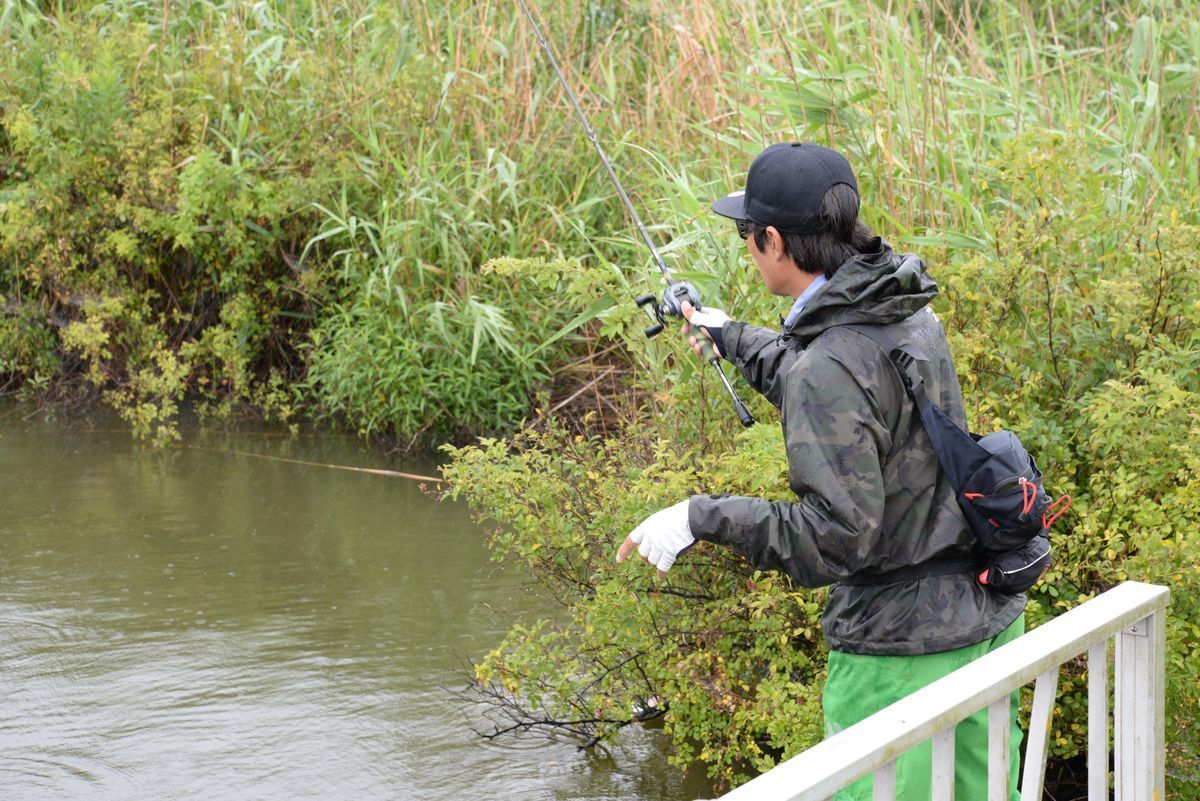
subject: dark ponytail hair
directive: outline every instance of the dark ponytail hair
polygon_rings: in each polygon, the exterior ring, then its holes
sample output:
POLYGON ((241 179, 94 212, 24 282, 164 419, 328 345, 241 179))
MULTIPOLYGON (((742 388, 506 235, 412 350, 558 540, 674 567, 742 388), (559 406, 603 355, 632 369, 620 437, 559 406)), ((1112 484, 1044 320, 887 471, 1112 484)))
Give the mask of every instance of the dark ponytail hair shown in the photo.
MULTIPOLYGON (((822 274, 831 279, 840 265, 852 257, 865 252, 872 252, 879 247, 875 234, 858 218, 859 198, 853 188, 846 184, 836 184, 825 193, 819 212, 821 228, 817 233, 803 234, 780 231, 784 248, 801 270, 814 274, 822 274)), ((764 249, 767 242, 765 231, 767 227, 750 221, 749 228, 760 251, 764 249)))

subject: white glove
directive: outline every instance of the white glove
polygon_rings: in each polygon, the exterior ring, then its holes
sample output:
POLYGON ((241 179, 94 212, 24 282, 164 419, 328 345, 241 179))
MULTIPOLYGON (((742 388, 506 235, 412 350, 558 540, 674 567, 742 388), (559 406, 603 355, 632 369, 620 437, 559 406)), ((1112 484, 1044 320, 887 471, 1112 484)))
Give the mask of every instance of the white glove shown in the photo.
POLYGON ((726 313, 718 309, 706 307, 698 311, 693 310, 688 303, 684 310, 688 328, 693 330, 703 329, 702 335, 707 335, 716 348, 718 355, 724 356, 723 341, 723 327, 732 320, 726 313))
POLYGON ((691 326, 701 326, 710 330, 715 329, 719 330, 732 319, 723 311, 709 307, 705 307, 704 309, 694 312, 688 321, 691 326))
POLYGON ((636 545, 640 555, 656 567, 661 575, 665 575, 680 554, 696 542, 691 533, 688 518, 689 501, 685 500, 651 515, 633 530, 618 551, 617 562, 622 561, 636 545))

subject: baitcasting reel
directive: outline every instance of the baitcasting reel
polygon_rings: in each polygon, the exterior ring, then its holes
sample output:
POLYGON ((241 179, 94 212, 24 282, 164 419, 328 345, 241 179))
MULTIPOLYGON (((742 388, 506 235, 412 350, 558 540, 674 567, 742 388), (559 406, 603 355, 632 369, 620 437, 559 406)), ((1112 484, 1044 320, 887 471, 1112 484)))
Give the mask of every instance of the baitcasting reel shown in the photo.
MULTIPOLYGON (((665 329, 668 316, 685 320, 681 303, 688 300, 696 311, 702 308, 698 293, 692 285, 686 282, 671 282, 664 293, 661 304, 654 293, 647 293, 636 298, 635 302, 639 308, 649 307, 655 319, 654 323, 644 329, 646 337, 655 337, 665 329)), ((719 359, 708 337, 701 334, 696 337, 701 346, 703 356, 715 369, 732 401, 741 424, 745 427, 752 426, 756 421, 739 397, 719 363, 719 359)))
POLYGON ((670 285, 663 296, 663 303, 659 303, 654 293, 647 293, 636 298, 636 304, 642 308, 650 306, 656 322, 643 330, 647 337, 655 337, 664 330, 667 316, 683 319, 682 302, 686 300, 697 310, 702 309, 698 293, 693 286, 686 282, 675 282, 670 285))

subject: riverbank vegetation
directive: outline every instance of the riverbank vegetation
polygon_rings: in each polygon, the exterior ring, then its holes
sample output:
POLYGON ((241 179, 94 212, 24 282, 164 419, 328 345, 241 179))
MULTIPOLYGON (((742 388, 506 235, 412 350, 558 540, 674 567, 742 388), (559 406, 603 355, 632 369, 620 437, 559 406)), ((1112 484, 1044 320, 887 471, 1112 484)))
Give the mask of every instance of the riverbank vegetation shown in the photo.
MULTIPOLYGON (((35 3, 7 2, 0 20, 0 372, 7 390, 32 398, 94 397, 119 409, 140 435, 169 442, 184 403, 216 422, 250 410, 280 420, 316 418, 405 441, 490 436, 449 452, 450 490, 492 521, 496 558, 524 563, 566 604, 564 620, 520 623, 477 667, 476 689, 519 729, 565 721, 586 742, 617 735, 636 705, 670 704, 664 720, 680 766, 701 761, 718 782, 735 783, 820 739, 821 591, 800 590, 717 549, 698 546, 659 584, 641 564, 613 564, 616 545, 642 516, 696 492, 724 491, 787 499, 782 440, 769 406, 750 398, 760 425, 741 432, 724 396, 672 336, 646 341, 631 297, 654 287, 650 263, 525 23, 509 3, 391 4, 86 2, 45 14, 35 3)), ((588 2, 546 5, 546 27, 621 175, 676 271, 737 318, 770 325, 784 307, 765 293, 731 229, 705 213, 710 200, 739 184, 752 154, 777 139, 810 139, 839 147, 857 168, 867 221, 899 247, 918 250, 943 290, 934 304, 948 330, 974 430, 1015 429, 1074 508, 1056 527, 1056 566, 1030 598, 1029 619, 1037 624, 1126 578, 1170 584, 1169 788, 1180 794, 1200 788, 1200 545, 1200 274, 1200 24, 1171 3, 814 3, 799 15, 792 4, 588 2)), ((1084 745, 1085 671, 1077 664, 1061 682, 1052 769, 1065 784, 1084 745)))

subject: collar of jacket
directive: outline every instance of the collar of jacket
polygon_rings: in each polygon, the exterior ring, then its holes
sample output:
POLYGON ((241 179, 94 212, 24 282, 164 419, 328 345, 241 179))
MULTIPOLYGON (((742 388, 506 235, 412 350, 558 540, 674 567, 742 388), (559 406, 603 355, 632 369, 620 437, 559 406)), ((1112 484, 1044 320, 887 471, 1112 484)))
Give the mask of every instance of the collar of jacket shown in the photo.
POLYGON ((848 324, 867 324, 886 325, 905 319, 926 306, 938 292, 937 283, 928 275, 924 262, 913 253, 895 253, 884 239, 877 237, 869 249, 845 261, 819 292, 811 298, 791 328, 785 330, 783 335, 805 346, 828 328, 848 324))

